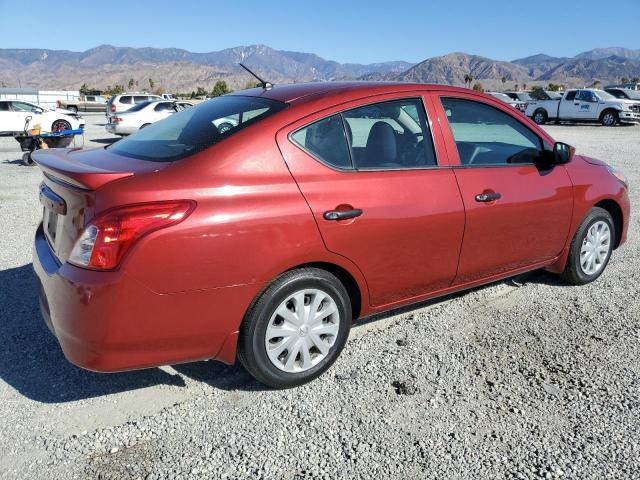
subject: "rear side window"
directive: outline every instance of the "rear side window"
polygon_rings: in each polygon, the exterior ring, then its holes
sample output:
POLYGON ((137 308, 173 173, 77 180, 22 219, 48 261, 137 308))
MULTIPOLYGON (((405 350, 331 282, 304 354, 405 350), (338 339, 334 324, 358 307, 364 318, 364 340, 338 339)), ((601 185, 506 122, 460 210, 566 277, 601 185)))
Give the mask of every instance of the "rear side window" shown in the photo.
POLYGON ((480 102, 456 98, 442 98, 442 102, 457 148, 461 164, 469 166, 503 165, 518 164, 531 164, 538 158, 542 149, 542 141, 537 135, 524 125, 509 115, 491 106, 480 102))
POLYGON ((429 167, 437 164, 436 157, 423 105, 420 99, 404 99, 377 103, 345 111, 310 124, 295 132, 291 136, 292 140, 327 165, 343 169, 354 168, 360 170, 392 170, 429 167))
POLYGON ((160 102, 154 107, 154 111, 158 112, 165 111, 170 111, 175 110, 174 106, 172 103, 166 102, 160 102))
POLYGON ((132 102, 132 97, 130 96, 124 96, 120 97, 119 103, 124 104, 131 104, 132 102))
POLYGON ((153 124, 124 139, 117 142, 107 148, 115 153, 134 158, 157 162, 171 162, 194 154, 232 135, 243 128, 250 126, 286 108, 285 103, 263 98, 243 96, 222 96, 202 103, 197 106, 180 111, 159 122, 153 124))
POLYGON ((0 102, 0 111, 9 111, 9 107, 8 102, 0 102))
POLYGON ((569 93, 568 91, 565 97, 565 100, 574 100, 576 96, 577 91, 570 91, 569 93))
POLYGON ((313 123, 293 133, 292 140, 324 163, 334 167, 344 169, 352 167, 350 155, 348 146, 345 140, 345 132, 340 114, 329 117, 313 123))

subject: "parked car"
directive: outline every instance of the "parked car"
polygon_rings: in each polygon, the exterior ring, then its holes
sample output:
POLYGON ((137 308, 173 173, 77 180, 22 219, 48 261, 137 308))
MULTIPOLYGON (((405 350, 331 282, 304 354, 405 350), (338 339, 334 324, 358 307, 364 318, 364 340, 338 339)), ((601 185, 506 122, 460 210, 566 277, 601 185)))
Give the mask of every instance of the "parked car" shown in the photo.
POLYGON ((488 92, 488 94, 510 105, 516 109, 523 113, 526 109, 527 103, 517 100, 515 100, 511 97, 503 93, 495 92, 488 92))
POLYGON ((512 99, 527 103, 533 100, 529 92, 516 92, 512 91, 510 92, 505 92, 505 94, 512 98, 512 99))
POLYGON ((66 109, 75 113, 80 112, 106 112, 107 108, 107 99, 99 95, 81 95, 79 99, 71 100, 57 100, 57 104, 59 108, 66 109))
POLYGON ((636 91, 640 90, 640 83, 624 83, 622 84, 606 85, 605 90, 612 88, 619 88, 631 90, 636 90, 636 91))
POLYGON ((172 94, 163 94, 161 95, 162 99, 166 100, 175 101, 176 99, 174 95, 172 94))
POLYGON ((107 104, 106 115, 110 116, 116 113, 127 111, 135 105, 154 100, 162 100, 161 96, 144 93, 126 93, 113 96, 108 100, 107 104))
POLYGON ((0 136, 9 136, 24 132, 25 128, 32 128, 40 124, 41 131, 45 133, 74 129, 84 128, 85 123, 84 119, 78 117, 58 110, 54 111, 45 108, 41 106, 27 101, 7 100, 0 100, 0 136))
POLYGON ((560 100, 531 101, 525 113, 538 124, 544 124, 550 120, 565 121, 598 122, 605 126, 616 126, 619 122, 640 123, 640 102, 618 99, 605 91, 593 89, 582 89, 578 90, 568 90, 560 100))
POLYGON ((606 88, 605 91, 610 94, 619 99, 625 99, 640 102, 640 91, 636 90, 617 88, 606 88))
POLYGON ((466 89, 438 85, 334 82, 277 86, 222 96, 175 114, 105 148, 38 151, 33 157, 45 174, 39 196, 44 206, 43 220, 36 232, 33 261, 43 316, 70 361, 93 371, 117 371, 206 359, 232 363, 238 358, 255 378, 274 388, 290 387, 310 381, 328 369, 344 348, 353 320, 543 267, 577 286, 594 281, 604 272, 613 250, 625 242, 629 220, 629 200, 626 177, 603 162, 579 154, 495 98, 466 89), (215 124, 228 117, 237 124, 222 132, 215 124))
POLYGON ((124 112, 118 113, 109 117, 105 129, 110 133, 118 135, 128 135, 148 126, 155 122, 163 119, 174 113, 183 109, 183 107, 172 101, 158 101, 154 100, 141 103, 136 105, 124 112))

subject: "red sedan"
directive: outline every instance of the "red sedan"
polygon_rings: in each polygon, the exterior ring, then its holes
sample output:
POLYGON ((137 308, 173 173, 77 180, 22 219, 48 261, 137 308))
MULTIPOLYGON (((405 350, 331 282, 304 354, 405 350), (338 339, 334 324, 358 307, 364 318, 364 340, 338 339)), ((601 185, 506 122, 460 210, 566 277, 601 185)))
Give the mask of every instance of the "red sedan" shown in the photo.
POLYGON ((344 347, 352 322, 365 316, 494 281, 534 269, 546 268, 574 284, 590 283, 602 274, 613 250, 625 242, 630 208, 625 177, 603 162, 578 155, 497 99, 464 89, 416 84, 356 83, 318 83, 248 90, 214 99, 174 115, 104 149, 40 150, 33 156, 45 175, 39 192, 45 215, 36 233, 33 264, 39 280, 42 314, 71 363, 96 371, 116 371, 207 359, 233 363, 237 357, 259 381, 278 388, 303 384, 327 370, 344 347))

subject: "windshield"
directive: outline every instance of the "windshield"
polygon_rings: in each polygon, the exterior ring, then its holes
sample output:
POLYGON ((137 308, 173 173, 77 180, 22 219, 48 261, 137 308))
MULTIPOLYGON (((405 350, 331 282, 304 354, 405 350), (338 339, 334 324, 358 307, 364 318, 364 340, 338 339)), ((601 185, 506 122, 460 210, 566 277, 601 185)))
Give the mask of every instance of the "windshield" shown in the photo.
POLYGON ((529 93, 518 93, 518 98, 522 101, 529 101, 533 100, 533 99, 529 93))
POLYGON ((241 96, 223 96, 202 103, 197 106, 183 110, 145 128, 126 138, 106 147, 115 153, 138 159, 159 162, 171 162, 186 157, 204 149, 232 135, 236 132, 284 109, 287 104, 267 99, 241 96))
POLYGON ((616 100, 616 97, 607 92, 598 90, 596 92, 598 96, 601 100, 616 100))

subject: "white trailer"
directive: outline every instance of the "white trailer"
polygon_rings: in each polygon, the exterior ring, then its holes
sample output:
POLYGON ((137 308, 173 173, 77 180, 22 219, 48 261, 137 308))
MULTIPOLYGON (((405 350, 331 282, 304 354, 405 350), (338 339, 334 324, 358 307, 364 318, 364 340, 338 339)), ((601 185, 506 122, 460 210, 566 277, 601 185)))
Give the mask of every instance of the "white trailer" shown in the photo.
POLYGON ((0 88, 0 100, 20 100, 38 104, 51 110, 56 110, 58 100, 78 100, 80 97, 80 91, 52 91, 38 90, 30 88, 0 88))

